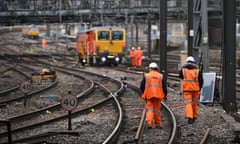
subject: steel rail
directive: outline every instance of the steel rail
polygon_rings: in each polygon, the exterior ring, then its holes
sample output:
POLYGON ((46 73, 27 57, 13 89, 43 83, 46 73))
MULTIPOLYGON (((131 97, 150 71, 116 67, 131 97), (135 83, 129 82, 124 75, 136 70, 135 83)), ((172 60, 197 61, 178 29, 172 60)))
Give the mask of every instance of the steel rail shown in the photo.
MULTIPOLYGON (((120 129, 120 128, 123 122, 123 111, 119 101, 117 98, 119 95, 117 94, 121 94, 125 88, 123 82, 121 81, 117 81, 117 80, 115 81, 121 83, 121 87, 115 92, 114 93, 112 92, 107 88, 103 85, 97 82, 94 83, 96 83, 101 87, 110 93, 109 97, 112 97, 114 100, 117 106, 118 112, 119 110, 118 121, 114 129, 110 135, 104 140, 103 144, 109 144, 113 142, 114 142, 114 137, 116 137, 118 131, 119 133, 120 129)), ((113 80, 114 80, 116 79, 112 79, 113 78, 107 77, 109 78, 113 80)))
POLYGON ((111 95, 111 96, 114 100, 117 105, 118 110, 119 112, 118 121, 114 129, 111 134, 107 137, 103 143, 104 144, 110 144, 115 140, 113 140, 115 136, 120 129, 121 125, 123 122, 123 111, 121 106, 116 96, 112 94, 111 95))
POLYGON ((207 142, 210 130, 210 128, 207 128, 206 132, 205 132, 204 136, 201 141, 200 144, 206 144, 207 142))
POLYGON ((172 110, 163 102, 162 101, 162 105, 165 106, 163 108, 167 109, 168 113, 171 118, 170 118, 172 122, 172 125, 171 134, 168 141, 168 144, 173 144, 176 139, 177 135, 177 121, 175 116, 172 110))
MULTIPOLYGON (((27 98, 28 97, 39 93, 43 91, 51 88, 58 84, 58 80, 56 79, 54 82, 47 86, 38 90, 34 91, 30 92, 32 93, 27 94, 27 98)), ((24 98, 25 96, 26 98, 26 95, 23 95, 15 98, 13 98, 9 100, 0 101, 0 105, 3 104, 8 103, 14 101, 20 100, 24 98)))
MULTIPOLYGON (((118 108, 119 114, 118 122, 117 123, 113 131, 106 139, 103 143, 112 143, 113 140, 114 142, 114 138, 119 130, 122 123, 123 116, 122 111, 122 109, 118 100, 115 95, 114 95, 111 93, 109 93, 109 97, 108 97, 100 102, 94 105, 92 105, 84 109, 80 110, 74 112, 73 115, 74 116, 80 113, 85 113, 85 111, 89 111, 91 108, 95 108, 102 104, 103 104, 111 100, 111 99, 115 99, 114 100, 118 108)), ((29 141, 29 139, 33 139, 37 138, 39 136, 34 136, 31 138, 26 138, 20 139, 13 142, 22 142, 29 141)), ((39 137, 43 137, 49 135, 47 134, 54 135, 52 134, 64 133, 62 132, 52 132, 45 134, 41 134, 39 137)), ((105 86, 100 84, 100 83, 95 82, 95 84, 99 85, 100 87, 106 91, 110 92, 105 86)), ((67 115, 56 118, 59 119, 59 120, 67 117, 67 115)), ((53 119, 45 122, 42 122, 41 124, 56 120, 57 119, 53 119)), ((79 132, 74 132, 71 131, 67 132, 63 132, 66 133, 77 133, 79 132)), ((33 124, 33 125, 29 127, 34 127, 37 126, 33 124)), ((123 89, 123 87, 119 88, 122 89, 123 89)), ((121 91, 123 90, 118 90, 121 91)), ((85 93, 84 95, 86 95, 85 93)))
MULTIPOLYGON (((17 119, 23 119, 24 117, 28 117, 30 115, 35 115, 39 113, 44 111, 49 110, 55 109, 59 107, 59 108, 61 107, 60 104, 61 103, 57 104, 41 109, 27 114, 13 117, 7 119, 12 122, 19 120, 17 119)), ((90 80, 89 80, 91 83, 90 87, 77 95, 78 99, 79 99, 85 95, 89 94, 91 91, 92 93, 92 91, 94 87, 94 82, 90 80)), ((30 95, 33 95, 42 91, 46 89, 44 88, 42 89, 41 89, 35 92, 30 93, 30 95)), ((61 71, 69 74, 73 74, 71 73, 66 70, 67 71, 61 70, 61 71)), ((7 134, 3 132, 4 133, 0 133, 0 136, 3 136, 7 134)), ((21 131, 21 128, 17 129, 13 131, 21 131)), ((75 76, 83 78, 85 78, 80 76, 81 75, 76 75, 75 73, 75 76)), ((55 80, 57 81, 53 84, 55 85, 57 85, 55 84, 59 81, 55 80)), ((51 87, 53 85, 49 85, 51 86, 47 87, 47 89, 51 87)), ((20 98, 15 98, 18 99, 20 98)))
MULTIPOLYGON (((113 92, 110 93, 111 97, 116 97, 116 95, 121 93, 122 92, 124 88, 124 85, 121 81, 120 83, 120 87, 117 91, 113 93, 113 92)), ((106 139, 106 142, 111 141, 113 140, 113 136, 115 135, 119 128, 115 128, 111 135, 106 139)), ((122 110, 118 110, 120 111, 119 114, 120 112, 119 116, 119 120, 116 127, 120 127, 119 126, 122 122, 121 123, 122 119, 122 110)), ((57 68, 56 69, 63 72, 64 70, 59 67, 57 68)), ((119 102, 116 102, 119 108, 120 105, 119 102)), ((67 72, 72 75, 73 74, 75 73, 67 72)), ((117 81, 118 80, 112 79, 113 81, 117 81)), ((101 75, 97 75, 102 77, 104 76, 101 75)), ((29 127, 34 127, 34 125, 33 125, 29 127)), ((69 70, 65 70, 66 72, 69 70)), ((98 74, 93 74, 96 75, 98 74)), ((116 98, 115 101, 117 100, 116 98)), ((118 82, 119 84, 119 81, 118 82)))
MULTIPOLYGON (((171 132, 168 139, 168 144, 172 144, 176 140, 177 134, 177 121, 175 116, 171 109, 170 109, 163 101, 161 102, 164 109, 166 109, 168 116, 169 114, 169 119, 171 122, 171 132)), ((142 116, 136 133, 134 140, 131 141, 137 143, 140 141, 141 137, 141 135, 143 132, 145 124, 145 120, 146 110, 144 109, 142 113, 142 116)), ((140 91, 137 87, 130 84, 126 84, 129 85, 127 86, 133 88, 140 92, 140 91)))
MULTIPOLYGON (((12 87, 0 92, 0 97, 3 95, 7 94, 16 90, 20 88, 20 86, 18 83, 17 85, 12 87)), ((23 75, 26 79, 27 80, 29 80, 31 78, 28 76, 27 75, 16 68, 11 67, 11 68, 8 69, 11 70, 12 70, 17 72, 23 75)))

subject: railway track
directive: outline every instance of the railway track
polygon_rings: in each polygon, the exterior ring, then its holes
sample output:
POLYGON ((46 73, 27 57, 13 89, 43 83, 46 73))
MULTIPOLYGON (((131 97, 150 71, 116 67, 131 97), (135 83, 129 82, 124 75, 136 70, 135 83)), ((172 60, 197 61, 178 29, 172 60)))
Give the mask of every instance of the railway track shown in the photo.
MULTIPOLYGON (((137 131, 135 138, 131 140, 127 141, 127 143, 150 143, 148 142, 155 143, 159 143, 157 136, 158 137, 163 137, 164 133, 162 133, 163 130, 150 130, 152 129, 149 130, 144 127, 144 120, 145 112, 143 112, 140 125, 137 131), (151 136, 148 135, 152 135, 156 137, 153 141, 151 138, 151 136), (144 130, 146 134, 144 136, 144 131, 143 133, 144 130)), ((181 134, 181 130, 184 126, 179 125, 179 123, 175 117, 174 113, 169 113, 164 115, 165 116, 172 116, 174 117, 170 119, 174 121, 169 122, 170 127, 173 129, 169 130, 173 132, 172 135, 166 136, 164 143, 172 143, 176 142, 177 138, 178 140, 181 134)), ((210 132, 211 128, 206 128, 202 134, 201 133, 202 137, 199 138, 199 142, 202 144, 203 144, 215 141, 211 139, 210 132)), ((130 74, 141 75, 143 71, 147 71, 140 68, 119 68, 119 67, 115 69, 118 71, 123 71, 130 74)), ((163 108, 169 108, 174 111, 177 107, 178 109, 185 106, 181 103, 173 102, 167 102, 167 105, 163 108)), ((169 73, 168 78, 170 82, 168 83, 174 83, 168 85, 174 85, 178 82, 177 87, 179 87, 180 83, 179 84, 180 81, 178 77, 179 76, 174 74, 170 74, 169 73)), ((168 130, 168 128, 162 128, 165 130, 168 130)), ((169 112, 167 111, 161 112, 164 113, 169 112)), ((127 78, 124 79, 127 80, 127 78)), ((130 77, 132 76, 127 76, 130 77)), ((163 142, 162 140, 161 143, 163 142)))
MULTIPOLYGON (((91 73, 83 70, 82 72, 81 70, 82 77, 90 77, 95 80, 92 82, 96 83, 101 90, 104 89, 105 89, 106 93, 108 93, 108 98, 106 99, 109 99, 109 96, 114 98, 114 99, 118 100, 118 95, 120 95, 121 91, 118 87, 120 86, 121 88, 120 89, 126 88, 125 87, 125 85, 121 84, 119 85, 118 83, 115 87, 112 83, 109 83, 109 80, 105 80, 108 78, 104 75, 92 76, 94 74, 91 73), (104 85, 99 84, 101 83, 104 83, 104 85), (112 88, 110 89, 106 88, 108 87, 112 88), (100 79, 97 77, 101 77, 100 79), (85 73, 85 74, 82 73, 86 72, 85 73), (90 74, 91 76, 89 76, 90 74)), ((115 125, 120 127, 118 128, 114 128, 114 133, 116 133, 122 129, 119 128, 124 126, 120 126, 122 122, 122 120, 115 120, 120 124, 115 125)), ((105 139, 106 143, 110 143, 108 141, 116 139, 112 137, 120 137, 115 135, 117 134, 109 134, 113 136, 110 138, 109 136, 106 140, 105 139)), ((95 105, 87 102, 83 102, 82 104, 79 103, 79 105, 81 105, 88 103, 88 105, 92 105, 88 107, 90 108, 84 108, 87 109, 91 109, 89 110, 90 112, 93 107, 98 107, 96 106, 92 106, 95 105)), ((17 133, 17 131, 22 131, 26 128, 23 127, 17 128, 16 129, 17 125, 15 127, 14 124, 12 124, 15 129, 15 133, 17 133)), ((69 69, 66 71, 71 71, 69 70, 75 71, 70 74, 71 75, 79 74, 80 71, 77 71, 74 69, 69 69)), ((38 127, 38 124, 31 124, 25 129, 29 129, 33 127, 38 127)), ((29 138, 25 138, 23 139, 19 139, 15 141, 17 142, 25 141, 29 138)), ((130 105, 126 104, 125 105, 125 111, 128 110, 130 105)), ((61 71, 64 69, 62 68, 57 68, 55 69, 61 71)), ((16 120, 14 120, 14 119, 13 117, 10 121, 18 121, 16 117, 16 120)), ((5 136, 7 135, 5 131, 5 133, 0 134, 5 136)), ((45 122, 40 122, 40 125, 43 125, 45 122)), ((90 99, 88 98, 91 102, 96 100, 90 99)), ((47 124, 47 121, 55 121, 53 120, 46 120, 46 122, 47 124)), ((24 121, 24 123, 29 123, 28 121, 24 121)), ((18 138, 17 134, 16 135, 14 138, 15 140, 17 136, 18 138)), ((116 79, 111 81, 115 81, 116 83, 116 79)), ((103 93, 104 94, 100 94, 101 95, 107 95, 103 93)), ((128 96, 129 96, 129 94, 125 94, 128 96)), ((97 108, 93 108, 96 110, 97 110, 97 108)), ((120 118, 120 116, 118 116, 116 117, 120 118)), ((98 93, 98 98, 99 96, 100 95, 98 93)), ((106 110, 109 111, 113 111, 111 110, 106 110)), ((105 109, 107 108, 102 108, 105 109)), ((20 118, 23 119, 25 118, 20 118)), ((51 118, 54 119, 56 118, 51 118)), ((127 121, 129 120, 124 120, 127 121)), ((124 131, 123 134, 124 136, 124 131)), ((42 133, 41 136, 43 135, 42 133)), ((52 109, 51 111, 53 111, 52 109)), ((120 115, 120 111, 119 114, 120 115)), ((25 117, 24 115, 23 117, 25 117)), ((26 117, 28 117, 27 115, 26 117)), ((13 131, 12 133, 14 133, 13 131)), ((35 135, 34 137, 36 137, 35 135)), ((105 143, 104 141, 103 143, 105 143)), ((48 109, 49 111, 49 108, 48 109)), ((36 116, 36 113, 35 114, 36 116)), ((126 134, 125 135, 126 137, 126 134)))
MULTIPOLYGON (((25 128, 18 128, 18 129, 16 129, 16 132, 17 130, 25 129, 25 128)), ((55 109, 56 108, 56 106, 52 106, 52 109, 55 109)), ((16 117, 11 119, 13 121, 13 119, 18 119, 16 117)), ((48 111, 50 109, 50 107, 47 108, 48 111)), ((45 111, 46 110, 46 108, 41 111, 45 111)), ((26 117, 26 116, 22 116, 22 117, 26 117)), ((39 111, 37 113, 40 113, 39 111)), ((28 118, 29 116, 27 116, 28 118)), ((59 104, 58 104, 59 105, 59 104)), ((36 113, 35 113, 36 114, 36 113)), ((31 117, 32 117, 32 116, 31 117)), ((25 121, 24 121, 25 122, 25 121)))
POLYGON ((11 67, 9 68, 8 68, 1 72, 1 81, 5 81, 6 83, 2 86, 1 87, 0 96, 7 94, 13 91, 15 91, 20 88, 20 84, 24 81, 25 81, 29 78, 20 71, 15 68, 11 67), (15 80, 14 82, 10 82, 13 80, 15 80), (23 78, 21 79, 16 79, 18 78, 23 78))
MULTIPOLYGON (((176 138, 177 129, 176 128, 176 119, 174 115, 171 111, 167 106, 167 105, 163 103, 164 107, 162 110, 163 116, 164 117, 163 122, 163 129, 153 129, 152 131, 147 130, 144 121, 145 123, 145 110, 144 108, 142 112, 141 110, 141 119, 139 113, 137 117, 139 124, 138 122, 138 126, 130 126, 131 130, 129 133, 136 130, 134 137, 128 135, 128 139, 124 141, 120 141, 120 143, 172 143, 176 138)), ((125 80, 130 80, 130 81, 135 79, 133 75, 128 75, 131 73, 135 75, 142 75, 142 71, 134 71, 137 69, 132 70, 124 68, 115 68, 116 71, 122 71, 126 72, 127 78, 123 75, 121 76, 117 76, 114 78, 125 80)), ((143 102, 140 97, 140 92, 137 86, 126 82, 126 87, 130 87, 136 90, 138 93, 136 98, 131 95, 128 95, 129 98, 126 100, 131 103, 130 106, 135 107, 139 107, 138 104, 139 99, 143 102), (134 104, 132 104, 131 101, 134 101, 134 104)), ((140 107, 142 109, 145 105, 142 103, 140 107)), ((129 129, 129 126, 124 129, 129 129)), ((136 113, 138 109, 139 111, 139 108, 135 111, 136 113)), ((126 101, 127 105, 129 104, 126 101)), ((134 120, 129 120, 132 121, 134 120)))
MULTIPOLYGON (((174 140, 176 133, 176 121, 174 116, 170 109, 166 106, 168 105, 164 105, 165 116, 166 115, 168 115, 168 119, 166 121, 164 125, 168 125, 165 127, 166 129, 167 130, 161 133, 165 133, 167 136, 167 138, 159 138, 158 143, 159 141, 161 142, 165 140, 166 142, 170 141, 170 142, 174 140), (172 124, 168 130, 169 124, 168 122, 171 122, 172 124)), ((133 89, 138 92, 138 94, 134 96, 131 96, 131 94, 122 94, 124 95, 120 97, 123 107, 126 107, 124 110, 126 111, 130 108, 127 107, 136 107, 141 110, 144 106, 144 101, 143 101, 139 98, 139 91, 138 87, 128 84, 124 83, 126 84, 126 87, 131 87, 131 89, 133 89), (125 95, 128 97, 127 99, 124 97, 125 95), (132 101, 134 101, 134 105, 133 106, 132 101), (137 101, 140 101, 140 107, 139 104, 138 104, 139 102, 137 101), (122 103, 122 100, 123 101, 125 102, 122 103), (128 103, 129 101, 129 105, 128 103), (125 98, 122 98, 123 97, 125 98)), ((118 139, 118 143, 124 143, 128 142, 132 140, 131 136, 129 136, 129 131, 133 131, 131 130, 134 129, 134 125, 130 124, 132 126, 127 126, 124 128, 124 132, 128 131, 127 138, 127 140, 122 139, 120 138, 118 139), (129 129, 130 127, 130 130, 128 130, 129 129)), ((132 119, 140 119, 138 118, 134 118, 140 116, 140 114, 137 115, 139 116, 133 115, 133 118, 132 118, 129 116, 126 117, 130 120, 125 120, 127 124, 128 122, 131 123, 132 123, 133 120, 132 119), (129 117, 131 118, 128 118, 129 117)), ((140 123, 138 127, 140 127, 137 129, 139 129, 137 133, 139 133, 139 131, 143 131, 140 129, 144 129, 145 125, 143 125, 140 123)), ((144 119, 144 117, 140 117, 142 118, 136 122, 136 120, 134 120, 136 124, 137 123, 142 122, 141 119, 144 119)), ((136 136, 135 136, 134 141, 140 141, 140 138, 136 136)), ((107 75, 107 71, 106 70, 106 74, 101 75, 99 75, 104 77, 107 75)), ((114 92, 114 95, 118 95, 119 92, 114 92)), ((106 84, 103 80, 101 80, 101 84, 103 82, 106 84)), ((123 136, 123 137, 125 136, 126 138, 126 134, 124 133, 123 136)), ((144 140, 149 142, 150 140, 149 138, 148 140, 144 140)), ((135 72, 133 71, 128 71, 133 73, 135 72)), ((133 112, 127 112, 127 114, 131 113, 133 112)), ((142 74, 138 72, 136 72, 139 74, 142 74)), ((82 70, 86 72, 84 69, 82 70)), ((136 113, 136 109, 132 109, 135 110, 136 113)), ((144 113, 145 111, 141 112, 144 113)), ((87 73, 89 73, 88 71, 87 73)), ((143 114, 142 116, 144 116, 143 114)), ((152 133, 154 133, 153 131, 152 133)), ((136 135, 138 134, 134 134, 136 135)), ((96 72, 95 73, 96 75, 96 72)), ((131 115, 132 117, 132 114, 131 115)))
MULTIPOLYGON (((85 106, 87 104, 87 105, 93 105, 89 107, 93 107, 94 105, 90 103, 92 103, 95 102, 96 100, 90 99, 89 102, 87 102, 86 101, 84 102, 85 106), (91 102, 89 103, 89 102, 91 102)), ((15 131, 22 131, 22 129, 25 129, 24 127, 23 128, 18 128, 15 131)), ((102 90, 104 88, 104 86, 101 86, 102 90)), ((17 119, 17 118, 12 118, 11 120, 13 121, 13 119, 17 119)), ((30 125, 31 128, 33 125, 37 125, 37 124, 30 125)), ((102 78, 102 80, 107 78, 102 78)), ((99 95, 104 95, 104 93, 99 95)), ((96 96, 97 98, 99 97, 98 95, 96 96)), ((50 108, 49 107, 47 108, 49 110, 50 108)), ((43 110, 44 112, 46 109, 43 110)), ((41 123, 44 123, 44 122, 41 122, 41 123)), ((112 95, 111 93, 109 94, 110 95, 110 94, 112 95)), ((73 73, 71 75, 73 75, 73 73)), ((99 81, 101 81, 100 79, 99 81)), ((21 140, 19 140, 20 142, 21 140)), ((102 102, 99 102, 102 103, 102 102)), ((96 83, 96 82, 95 82, 96 83)), ((108 92, 108 91, 107 92, 108 92)), ((99 94, 99 93, 98 93, 99 94)), ((108 98, 107 99, 108 99, 108 98)), ((106 101, 106 100, 105 100, 106 101)), ((81 105, 81 104, 80 104, 81 105)), ((90 109, 90 108, 89 108, 90 109)), ((39 112, 38 112, 39 113, 39 112)), ((23 116, 22 116, 23 117, 23 116)), ((21 118, 22 119, 22 118, 21 118)), ((26 122, 27 122, 27 121, 26 122)), ((4 134, 3 135, 4 135, 4 134)))
MULTIPOLYGON (((84 142, 91 141, 93 136, 88 137, 88 131, 75 131, 75 126, 95 129, 95 126, 90 127, 89 125, 96 125, 86 120, 86 122, 78 121, 78 117, 74 124, 73 131, 65 130, 67 126, 65 122, 62 130, 57 129, 51 130, 48 132, 44 132, 40 137, 40 134, 37 136, 39 140, 42 136, 42 140, 45 137, 47 141, 53 143, 57 141, 56 139, 59 139, 58 143, 65 143, 69 140, 75 141, 79 141, 83 140, 84 142), (86 135, 83 134, 86 133, 86 135)), ((114 87, 110 88, 110 90, 105 91, 103 95, 109 95, 113 94, 113 96, 120 94, 117 90, 118 84, 113 84, 108 82, 107 78, 110 73, 116 73, 111 71, 109 71, 104 68, 104 72, 99 72, 102 70, 97 70, 89 68, 86 68, 85 71, 93 71, 105 77, 94 81, 95 83, 99 83, 103 82, 108 84, 104 86, 101 86, 94 84, 97 87, 102 87, 101 89, 105 89, 103 87, 107 87, 113 85, 114 87), (116 92, 108 93, 112 90, 116 92)), ((136 123, 129 122, 129 128, 131 127, 132 129, 123 130, 128 127, 128 123, 127 126, 121 126, 121 129, 116 133, 120 133, 119 137, 118 142, 120 138, 124 142, 131 142, 131 140, 137 140, 136 135, 138 134, 134 132, 138 129, 135 127, 136 123), (132 135, 130 137, 123 134, 127 133, 132 135)), ((87 114, 85 116, 91 120, 90 116, 98 119, 98 116, 94 114, 97 112, 100 112, 96 110, 104 111, 107 115, 111 115, 113 106, 110 109, 108 105, 107 107, 99 106, 104 108, 99 109, 96 107, 94 108, 95 112, 93 112, 91 104, 89 104, 89 108, 87 107, 85 112, 82 112, 81 115, 87 114)), ((122 74, 117 73, 113 77, 116 79, 127 78, 126 82, 127 81, 136 85, 136 81, 142 76, 142 72, 137 71, 138 75, 134 74, 132 75, 128 73, 122 74)), ((176 80, 178 81, 178 78, 176 78, 177 73, 176 69, 179 62, 178 58, 169 56, 168 58, 172 58, 171 63, 172 63, 170 68, 174 68, 170 74, 173 76, 168 76, 169 79, 171 79, 177 83, 176 80), (176 61, 176 64, 173 63, 176 61)), ((69 58, 69 60, 63 60, 66 56, 57 59, 57 63, 62 61, 62 65, 69 68, 71 67, 75 67, 75 69, 79 69, 84 70, 83 67, 77 65, 68 61, 73 58, 69 58)), ((179 125, 178 123, 177 127, 180 127, 182 132, 190 139, 195 136, 196 131, 192 134, 184 129, 189 128, 189 126, 183 124, 179 125)), ((182 104, 176 100, 174 103, 166 102, 169 107, 175 111, 182 108, 182 104)), ((45 57, 45 61, 49 63, 55 64, 54 59, 56 60, 56 55, 51 54, 49 55, 55 58, 45 57)), ((127 105, 123 106, 125 110, 122 111, 124 112, 129 110, 130 113, 134 113, 130 110, 135 109, 131 105, 127 105)), ((13 63, 18 63, 18 61, 22 61, 29 58, 25 55, 17 60, 13 60, 13 63)), ((133 115, 132 119, 130 114, 129 119, 122 123, 130 121, 133 119, 137 119, 137 121, 142 120, 138 117, 133 115)), ((204 138, 205 136, 204 132, 210 131, 211 131, 210 126, 209 129, 204 127, 204 130, 199 137, 204 138)), ((129 96, 128 91, 132 91, 133 90, 128 88, 128 84, 125 83, 124 86, 128 96, 129 96)), ((28 64, 37 65, 38 67, 42 67, 42 64, 39 64, 35 61, 28 64)), ((115 98, 125 100, 124 95, 115 98)), ((58 121, 67 121, 67 113, 65 118, 58 121)), ((93 77, 85 73, 84 77, 93 77)), ((114 123, 118 120, 113 115, 114 123)), ((51 126, 46 126, 42 128, 43 129, 47 129, 51 126)), ((197 142, 198 141, 202 143, 204 141, 198 138, 197 142)), ((149 140, 144 140, 144 139, 139 141, 145 142, 149 140)), ((168 89, 174 90, 174 86, 168 89)), ((132 94, 136 93, 130 92, 130 96, 132 94)), ((41 56, 37 58, 41 60, 41 56)), ((125 114, 122 118, 125 119, 125 114)), ((26 139, 22 141, 27 141, 27 137, 26 139)), ((200 128, 197 129, 201 132, 200 128)), ((70 72, 70 69, 66 70, 70 72)), ((128 98, 126 95, 126 98, 130 101, 128 98)), ((105 104, 108 102, 102 102, 105 104)), ((78 73, 83 73, 81 72, 75 72, 78 73)), ((136 110, 141 109, 140 107, 136 110)), ((139 112, 137 115, 141 114, 139 112)), ((116 113, 116 109, 114 112, 116 113)), ((200 125, 200 121, 198 124, 200 125)), ((101 91, 103 90, 96 90, 101 91)), ((68 74, 71 75, 73 74, 68 74)), ((183 121, 185 120, 180 120, 183 121)), ((197 126, 192 126, 195 127, 197 126)), ((40 141, 43 142, 45 141, 40 141)))

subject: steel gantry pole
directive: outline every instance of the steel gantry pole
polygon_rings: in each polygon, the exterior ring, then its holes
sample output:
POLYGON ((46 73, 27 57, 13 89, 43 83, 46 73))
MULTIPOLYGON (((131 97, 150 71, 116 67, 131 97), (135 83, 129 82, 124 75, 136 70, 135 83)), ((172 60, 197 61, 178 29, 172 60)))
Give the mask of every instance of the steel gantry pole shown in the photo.
POLYGON ((131 21, 130 19, 131 27, 131 47, 135 46, 134 45, 134 39, 133 41, 134 33, 134 17, 135 16, 131 15, 131 21))
POLYGON ((128 37, 129 39, 128 34, 128 11, 126 8, 125 13, 125 22, 126 36, 126 42, 125 53, 127 56, 129 48, 128 45, 128 37))
POLYGON ((59 23, 63 22, 62 21, 62 0, 59 0, 59 23))
POLYGON ((208 11, 207 6, 208 8, 208 3, 207 1, 209 0, 201 0, 201 31, 202 29, 201 36, 201 51, 202 55, 203 71, 205 72, 209 72, 209 53, 208 55, 209 51, 208 32, 208 11))
POLYGON ((202 7, 201 6, 201 1, 203 0, 193 0, 193 33, 192 31, 193 35, 193 42, 192 47, 190 47, 192 53, 187 54, 190 55, 194 56, 197 62, 198 62, 199 58, 198 59, 199 55, 199 51, 201 42, 201 35, 202 31, 201 26, 201 11, 202 7))
POLYGON ((139 31, 138 26, 139 28, 137 20, 135 18, 135 27, 136 31, 135 35, 136 33, 135 37, 136 37, 135 41, 136 49, 139 45, 139 39, 138 41, 139 35, 139 31))
POLYGON ((188 55, 192 55, 192 51, 193 41, 192 43, 194 34, 193 27, 193 0, 188 0, 188 20, 187 18, 188 22, 188 35, 187 40, 188 38, 188 45, 187 43, 188 49, 188 55))
POLYGON ((200 50, 203 56, 202 62, 203 60, 203 68, 204 72, 208 72, 208 62, 209 59, 208 54, 209 49, 208 42, 208 9, 207 11, 208 4, 207 0, 189 0, 188 3, 188 49, 188 55, 194 56, 197 62, 199 62, 199 58, 200 56, 199 54, 200 50))
POLYGON ((164 74, 164 75, 167 80, 167 0, 161 0, 160 3, 160 63, 159 61, 160 65, 160 70, 165 73, 164 74))
POLYGON ((152 59, 151 58, 151 49, 152 51, 151 47, 152 45, 151 41, 152 43, 151 38, 151 21, 150 16, 150 12, 149 10, 147 18, 148 32, 148 51, 147 55, 148 53, 148 58, 152 59))
POLYGON ((223 6, 224 8, 224 30, 223 37, 224 41, 223 48, 223 61, 224 59, 223 66, 223 107, 228 113, 235 112, 237 111, 236 94, 236 71, 235 73, 236 65, 236 43, 235 37, 236 39, 235 30, 236 18, 235 13, 236 15, 235 4, 235 0, 224 0, 223 6))

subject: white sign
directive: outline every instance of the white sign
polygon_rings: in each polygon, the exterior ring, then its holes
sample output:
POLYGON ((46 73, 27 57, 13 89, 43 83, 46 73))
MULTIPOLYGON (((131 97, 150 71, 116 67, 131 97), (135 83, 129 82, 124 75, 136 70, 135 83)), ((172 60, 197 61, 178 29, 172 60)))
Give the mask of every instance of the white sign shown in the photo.
POLYGON ((20 87, 21 91, 25 93, 28 93, 32 91, 32 84, 28 81, 26 81, 22 83, 20 87))
POLYGON ((190 30, 189 32, 189 36, 192 37, 194 36, 194 30, 190 30))
POLYGON ((78 102, 76 96, 75 96, 71 94, 66 94, 68 95, 63 96, 61 100, 61 104, 63 108, 69 111, 70 111, 77 107, 78 102))

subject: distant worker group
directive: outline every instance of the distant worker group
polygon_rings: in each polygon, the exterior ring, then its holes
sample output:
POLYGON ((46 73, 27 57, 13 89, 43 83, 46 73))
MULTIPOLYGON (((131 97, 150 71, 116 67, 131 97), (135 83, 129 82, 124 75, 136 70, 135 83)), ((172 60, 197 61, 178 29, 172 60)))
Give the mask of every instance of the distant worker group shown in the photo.
POLYGON ((136 49, 134 48, 136 47, 132 47, 130 51, 131 65, 137 67, 141 67, 142 65, 143 50, 142 50, 140 46, 136 49))

